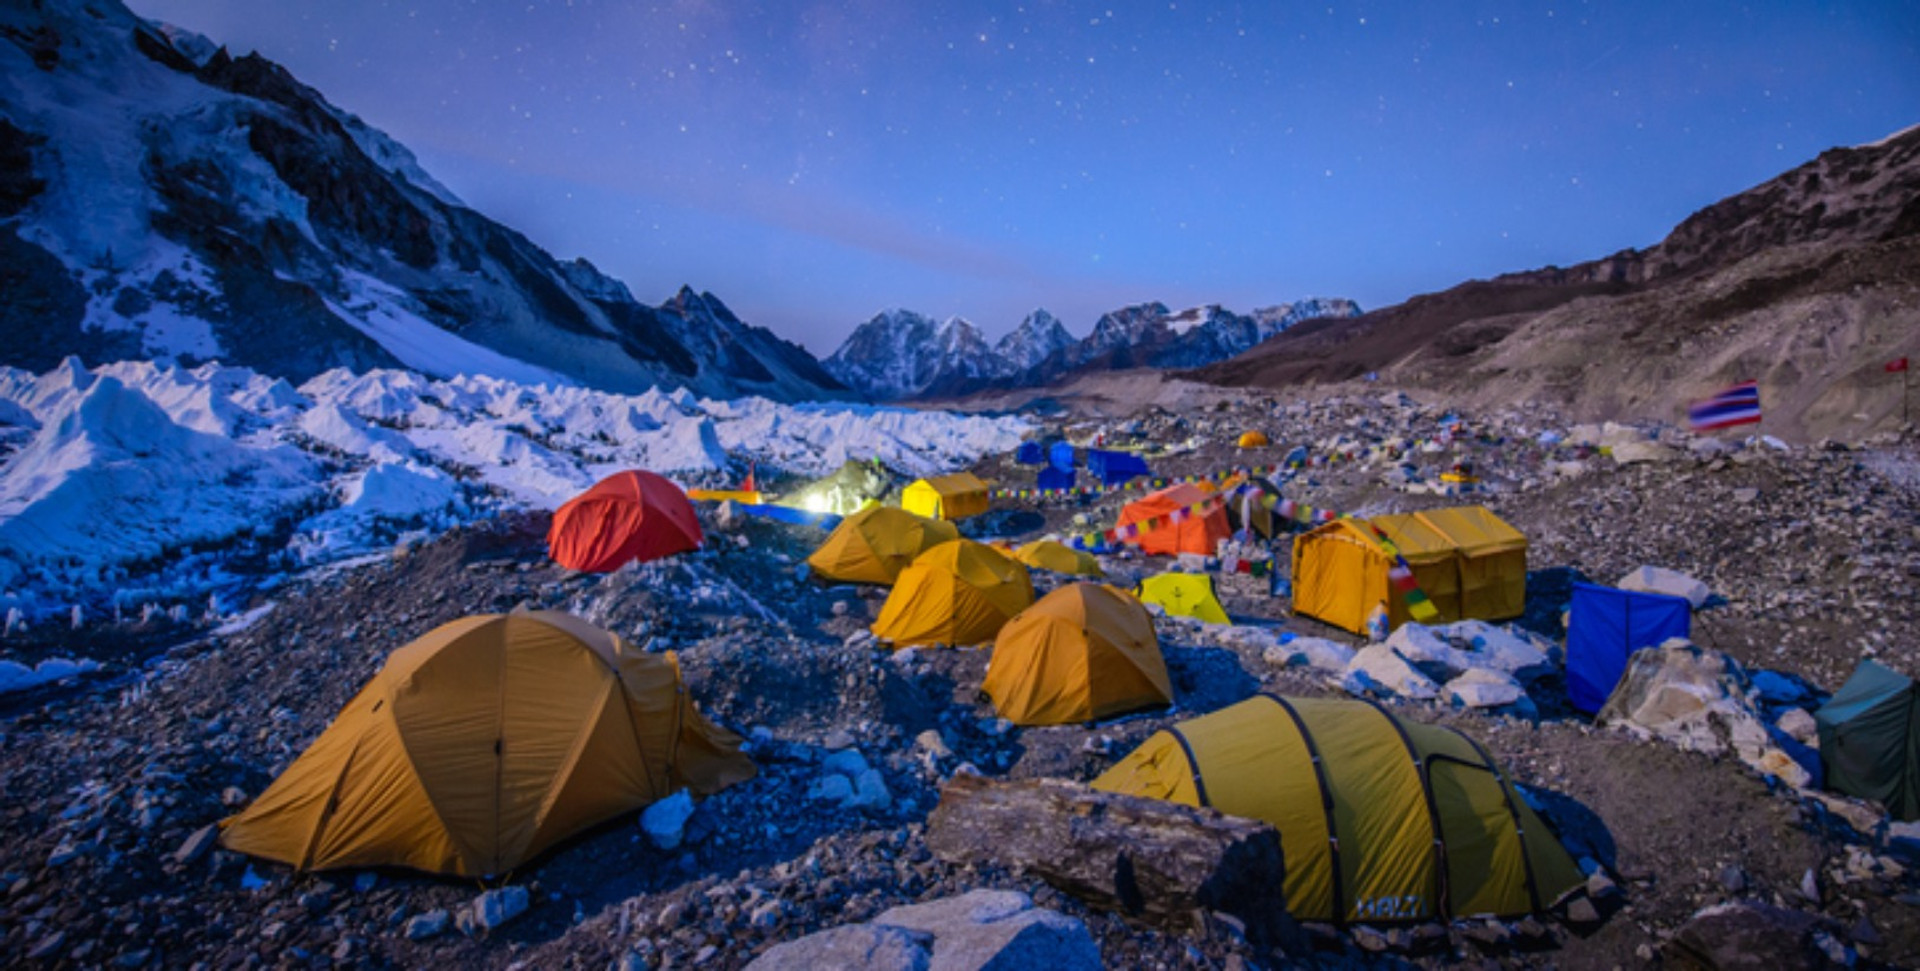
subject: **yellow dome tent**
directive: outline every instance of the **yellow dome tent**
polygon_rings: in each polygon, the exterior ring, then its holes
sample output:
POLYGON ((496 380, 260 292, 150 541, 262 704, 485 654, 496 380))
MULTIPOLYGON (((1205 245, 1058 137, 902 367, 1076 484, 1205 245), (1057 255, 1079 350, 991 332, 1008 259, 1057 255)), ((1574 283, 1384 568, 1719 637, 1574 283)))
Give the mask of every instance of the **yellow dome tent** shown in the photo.
POLYGON ((1470 618, 1497 620, 1520 616, 1524 611, 1527 543, 1525 536, 1480 505, 1330 522, 1295 538, 1292 555, 1293 610, 1356 633, 1364 632, 1367 615, 1378 603, 1385 602, 1391 628, 1410 620, 1403 594, 1395 589, 1388 575, 1395 562, 1368 524, 1381 528, 1410 564, 1417 585, 1439 613, 1440 624, 1470 618))
POLYGON ((969 645, 990 641, 1007 621, 1034 602, 1030 577, 1024 565, 981 543, 962 539, 932 547, 901 572, 872 629, 874 636, 900 646, 919 644, 969 645))
POLYGON ((1266 821, 1281 832, 1288 910, 1299 920, 1370 922, 1421 921, 1481 914, 1516 917, 1549 906, 1584 880, 1574 861, 1481 746, 1455 730, 1399 718, 1370 702, 1339 699, 1291 699, 1262 695, 1158 733, 1091 783, 1097 789, 1158 798, 1266 821))
POLYGON ((508 872, 571 834, 669 795, 681 787, 708 795, 756 774, 736 736, 704 720, 688 698, 674 654, 643 654, 621 639, 570 615, 550 611, 473 616, 453 621, 398 649, 310 746, 245 810, 222 821, 221 842, 229 849, 311 870, 390 865, 457 876, 480 877, 508 872))
POLYGON ((812 572, 829 581, 890 585, 912 560, 933 546, 958 539, 958 529, 950 523, 918 516, 897 508, 875 506, 858 512, 842 520, 807 561, 812 572))
POLYGON ((1083 550, 1077 550, 1055 540, 1037 540, 1026 544, 1013 551, 1014 557, 1028 566, 1066 574, 1096 577, 1104 577, 1104 572, 1093 555, 1083 550))
POLYGON ((989 506, 989 489, 987 484, 969 472, 959 472, 948 475, 917 480, 906 487, 902 495, 901 506, 908 511, 924 517, 951 520, 965 518, 985 512, 989 506))
POLYGON ((997 637, 983 687, 1002 717, 1021 725, 1044 725, 1091 721, 1134 710, 1172 703, 1172 688, 1150 616, 1134 597, 1105 584, 1075 583, 1058 588, 1009 621, 997 637))
POLYGON ((1194 617, 1208 623, 1231 624, 1231 620, 1216 596, 1211 578, 1202 574, 1166 573, 1141 579, 1134 592, 1143 603, 1158 604, 1170 615, 1194 617))
POLYGON ((1245 449, 1265 447, 1270 444, 1268 437, 1260 430, 1250 430, 1243 433, 1239 438, 1237 444, 1239 448, 1245 449))

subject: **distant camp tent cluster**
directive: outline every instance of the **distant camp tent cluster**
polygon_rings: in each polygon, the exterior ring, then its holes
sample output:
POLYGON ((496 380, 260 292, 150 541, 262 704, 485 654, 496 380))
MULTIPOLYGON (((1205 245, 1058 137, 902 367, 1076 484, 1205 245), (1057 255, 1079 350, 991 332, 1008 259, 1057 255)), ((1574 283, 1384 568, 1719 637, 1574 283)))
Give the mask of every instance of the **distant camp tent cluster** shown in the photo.
MULTIPOLYGON (((394 653, 329 726, 251 805, 222 824, 227 847, 304 869, 391 865, 471 878, 506 874, 576 832, 684 789, 708 795, 756 774, 736 735, 704 718, 688 697, 673 653, 650 654, 567 613, 476 614, 434 629, 394 653)), ((1214 808, 1271 822, 1282 834, 1289 906, 1305 919, 1384 922, 1537 911, 1582 881, 1579 869, 1484 749, 1460 733, 1403 719, 1368 702, 1259 696, 1159 731, 1093 781, 1098 788, 1214 808)), ((887 648, 992 645, 982 690, 1002 717, 1024 727, 1085 723, 1173 705, 1176 693, 1148 606, 1215 624, 1232 623, 1208 573, 1168 572, 1144 577, 1129 590, 1107 584, 1098 558, 1049 538, 1014 547, 968 540, 953 522, 988 511, 990 484, 965 471, 911 482, 895 507, 879 504, 889 478, 863 462, 789 496, 785 515, 839 517, 805 564, 817 581, 889 587, 871 632, 887 648), (1051 592, 1036 598, 1034 571, 1058 578, 1051 592)), ((1526 539, 1483 507, 1468 507, 1327 523, 1294 540, 1295 610, 1356 632, 1381 602, 1397 624, 1407 619, 1399 594, 1412 582, 1447 619, 1515 617, 1524 607, 1526 539)), ((556 511, 547 540, 554 561, 571 569, 600 573, 698 548, 704 536, 687 494, 658 474, 629 470, 598 483, 556 511)), ((1211 483, 1175 483, 1124 504, 1118 523, 1144 525, 1133 538, 1143 555, 1211 555, 1238 529, 1276 537, 1271 506, 1217 493, 1211 483)), ((1610 688, 1629 651, 1676 628, 1667 601, 1598 588, 1575 592, 1580 639, 1568 641, 1576 704, 1610 688)), ((1878 676, 1833 712, 1835 738, 1908 739, 1912 690, 1878 676)), ((1087 448, 1085 471, 1105 487, 1150 475, 1139 455, 1087 448)), ((1023 443, 1015 459, 1071 485, 1077 450, 1059 441, 1023 443)), ((759 505, 765 497, 747 488, 706 493, 710 500, 759 505)), ((1879 765, 1856 759, 1850 777, 1880 779, 1879 765)), ((1266 447, 1265 434, 1249 430, 1239 447, 1266 447)), ((1889 791, 1912 792, 1920 780, 1902 777, 1889 791)))

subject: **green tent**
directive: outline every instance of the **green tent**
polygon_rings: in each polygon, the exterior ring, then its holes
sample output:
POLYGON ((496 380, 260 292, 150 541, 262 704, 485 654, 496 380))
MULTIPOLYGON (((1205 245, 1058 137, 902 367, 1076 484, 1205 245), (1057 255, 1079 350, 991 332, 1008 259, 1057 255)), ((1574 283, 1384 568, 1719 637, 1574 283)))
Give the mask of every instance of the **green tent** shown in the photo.
POLYGON ((1916 718, 1916 682, 1870 659, 1863 660, 1848 680, 1816 714, 1822 760, 1827 787, 1845 794, 1880 801, 1894 817, 1905 821, 1920 818, 1920 718, 1916 718))

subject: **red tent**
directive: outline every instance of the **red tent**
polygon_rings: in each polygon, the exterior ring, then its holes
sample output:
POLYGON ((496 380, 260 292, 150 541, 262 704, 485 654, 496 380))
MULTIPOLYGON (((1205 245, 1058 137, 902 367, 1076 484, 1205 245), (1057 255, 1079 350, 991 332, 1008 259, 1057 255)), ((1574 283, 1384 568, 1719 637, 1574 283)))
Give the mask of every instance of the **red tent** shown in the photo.
POLYGON ((1117 522, 1122 526, 1151 518, 1161 521, 1157 528, 1141 533, 1135 542, 1144 553, 1170 555, 1184 552, 1212 555, 1216 552, 1217 542, 1231 533, 1223 506, 1215 505, 1204 515, 1190 515, 1179 523, 1168 522, 1174 510, 1185 508, 1209 498, 1209 493, 1192 484, 1179 483, 1149 494, 1123 507, 1117 522))
POLYGON ((589 572, 610 572, 635 559, 643 562, 697 548, 704 538, 696 514, 684 491, 668 480, 651 472, 637 470, 618 473, 605 479, 563 505, 555 514, 548 536, 551 557, 564 567, 589 572))

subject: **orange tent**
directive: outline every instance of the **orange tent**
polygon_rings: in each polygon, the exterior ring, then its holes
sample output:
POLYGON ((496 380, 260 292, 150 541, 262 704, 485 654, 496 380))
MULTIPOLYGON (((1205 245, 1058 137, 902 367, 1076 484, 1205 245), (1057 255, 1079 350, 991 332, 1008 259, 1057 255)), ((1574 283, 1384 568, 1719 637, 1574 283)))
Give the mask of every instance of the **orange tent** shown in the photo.
POLYGON ((570 835, 685 789, 706 796, 756 775, 739 737, 703 717, 690 698, 674 653, 647 653, 571 614, 539 612, 469 616, 443 625, 395 651, 330 724, 245 810, 221 822, 221 843, 229 849, 279 861, 304 871, 391 865, 467 877, 506 874, 570 835))
POLYGON ((1096 720, 1142 708, 1165 705, 1172 701, 1172 689, 1151 616, 1133 596, 1105 584, 1075 583, 1058 588, 1010 620, 998 634, 982 688, 1004 718, 1021 725, 1045 725, 1096 720))
POLYGON ((1179 523, 1167 522, 1173 512, 1207 499, 1210 494, 1193 484, 1179 483, 1149 494, 1123 507, 1117 522, 1121 526, 1152 519, 1159 521, 1155 529, 1142 532, 1134 541, 1144 553, 1168 555, 1180 553, 1215 554, 1218 540, 1231 535, 1224 508, 1216 504, 1203 515, 1189 516, 1179 523))
POLYGON ((636 559, 642 562, 697 548, 704 538, 696 514, 685 493, 674 483, 652 472, 633 470, 612 475, 566 503, 555 513, 548 536, 551 557, 564 567, 589 572, 610 572, 636 559))

